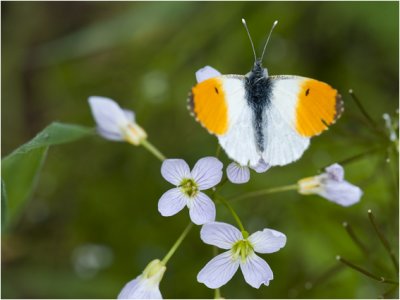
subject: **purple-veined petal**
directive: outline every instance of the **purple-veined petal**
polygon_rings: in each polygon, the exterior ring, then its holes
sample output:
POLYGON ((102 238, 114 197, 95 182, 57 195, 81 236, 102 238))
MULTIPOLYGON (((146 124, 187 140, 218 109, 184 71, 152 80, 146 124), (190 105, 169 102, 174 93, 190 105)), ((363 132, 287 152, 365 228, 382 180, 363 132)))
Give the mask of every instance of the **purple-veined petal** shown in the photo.
POLYGON ((258 289, 262 284, 269 286, 269 281, 273 279, 273 273, 271 269, 267 263, 263 259, 256 255, 257 254, 252 253, 247 257, 245 261, 240 261, 240 266, 246 282, 253 287, 258 289))
POLYGON ((161 197, 158 203, 158 209, 162 216, 170 216, 174 215, 183 209, 187 203, 187 199, 186 198, 181 191, 180 188, 173 188, 164 193, 161 197))
POLYGON ((339 182, 332 180, 327 180, 322 188, 318 193, 318 194, 327 199, 333 202, 343 206, 349 206, 359 202, 361 197, 363 193, 360 188, 344 180, 339 182))
POLYGON ((188 201, 189 212, 192 222, 198 225, 201 225, 209 222, 213 222, 215 220, 216 212, 215 205, 213 201, 205 194, 199 191, 196 196, 188 201))
POLYGON ((198 282, 203 283, 209 288, 214 289, 218 288, 226 284, 233 276, 236 272, 239 266, 239 262, 232 259, 232 255, 230 251, 228 251, 218 255, 208 262, 204 268, 198 273, 197 278, 198 282))
POLYGON ((209 66, 205 66, 197 71, 196 73, 196 77, 197 83, 199 83, 208 79, 222 75, 221 74, 221 73, 215 69, 209 66))
POLYGON ((338 181, 342 181, 344 178, 344 170, 342 166, 336 163, 325 168, 326 173, 330 179, 332 179, 338 181))
POLYGON ((204 190, 213 187, 218 184, 221 180, 223 173, 222 171, 223 165, 217 158, 213 157, 204 157, 197 161, 191 173, 193 178, 197 184, 200 190, 204 190))
POLYGON ((151 282, 147 279, 143 278, 143 276, 139 276, 131 281, 127 283, 118 295, 118 299, 163 299, 159 289, 159 285, 151 282))
POLYGON ((248 239, 253 247, 255 252, 264 253, 272 253, 276 252, 285 246, 286 242, 286 236, 282 233, 275 230, 269 229, 265 229, 262 231, 258 231, 250 235, 248 239))
POLYGON ((218 222, 209 222, 211 223, 204 224, 201 229, 200 234, 201 238, 204 243, 216 246, 223 249, 230 249, 234 243, 244 238, 241 233, 238 229, 231 225, 226 223, 218 222))
POLYGON ((263 173, 270 169, 271 166, 268 164, 262 159, 260 159, 256 166, 252 167, 252 169, 258 173, 263 173))
POLYGON ((161 173, 164 179, 171 183, 177 186, 179 186, 183 178, 191 178, 190 170, 188 165, 184 160, 180 159, 167 159, 163 161, 161 169, 161 173))
POLYGON ((234 162, 233 162, 228 165, 228 166, 226 170, 227 176, 230 182, 237 184, 242 184, 248 182, 250 178, 250 172, 249 168, 245 166, 241 166, 238 164, 234 162))
MULTIPOLYGON (((110 135, 116 136, 117 135, 121 135, 121 126, 125 125, 128 121, 123 111, 116 102, 108 98, 95 96, 91 96, 88 100, 91 108, 92 113, 97 125, 99 132, 106 132, 110 135)), ((106 137, 105 135, 102 136, 106 137)))

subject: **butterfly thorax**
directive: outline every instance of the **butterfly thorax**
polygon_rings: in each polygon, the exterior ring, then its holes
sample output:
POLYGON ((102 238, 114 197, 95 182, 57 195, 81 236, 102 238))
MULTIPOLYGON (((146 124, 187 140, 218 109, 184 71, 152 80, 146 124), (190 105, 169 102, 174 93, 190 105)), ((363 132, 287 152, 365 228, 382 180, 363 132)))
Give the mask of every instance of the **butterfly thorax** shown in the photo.
POLYGON ((247 103, 251 108, 253 112, 253 122, 255 130, 255 136, 257 147, 260 152, 264 152, 264 142, 265 138, 263 130, 263 125, 266 121, 266 117, 265 110, 270 104, 271 100, 272 82, 268 77, 267 70, 262 68, 261 62, 257 60, 254 65, 252 71, 246 75, 245 86, 247 103))

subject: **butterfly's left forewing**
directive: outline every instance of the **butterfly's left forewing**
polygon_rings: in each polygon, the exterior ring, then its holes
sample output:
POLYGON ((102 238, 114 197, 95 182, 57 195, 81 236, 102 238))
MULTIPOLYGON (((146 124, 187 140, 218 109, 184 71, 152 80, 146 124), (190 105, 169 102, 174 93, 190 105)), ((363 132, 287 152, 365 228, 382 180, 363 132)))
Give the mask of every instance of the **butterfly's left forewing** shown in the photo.
POLYGON ((205 80, 193 87, 189 97, 189 108, 197 121, 211 133, 217 136, 220 144, 230 158, 243 165, 251 164, 256 165, 260 158, 260 153, 257 152, 253 125, 252 120, 252 112, 245 97, 245 77, 238 75, 223 75, 205 80))

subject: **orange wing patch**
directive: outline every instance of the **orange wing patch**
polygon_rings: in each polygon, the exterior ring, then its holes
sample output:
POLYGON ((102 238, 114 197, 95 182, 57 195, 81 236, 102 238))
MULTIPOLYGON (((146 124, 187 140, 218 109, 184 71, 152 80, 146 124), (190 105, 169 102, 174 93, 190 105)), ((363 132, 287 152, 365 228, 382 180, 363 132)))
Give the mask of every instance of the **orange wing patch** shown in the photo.
POLYGON ((192 112, 194 112, 196 118, 209 132, 218 135, 222 135, 228 130, 228 110, 222 83, 222 81, 217 78, 211 78, 198 84, 192 88, 192 94, 189 100, 192 112))
POLYGON ((308 137, 317 135, 328 128, 328 126, 335 122, 336 119, 339 118, 343 110, 343 103, 340 94, 334 89, 326 83, 311 79, 306 79, 301 85, 300 90, 297 96, 298 98, 296 112, 296 128, 298 133, 303 136, 308 137))

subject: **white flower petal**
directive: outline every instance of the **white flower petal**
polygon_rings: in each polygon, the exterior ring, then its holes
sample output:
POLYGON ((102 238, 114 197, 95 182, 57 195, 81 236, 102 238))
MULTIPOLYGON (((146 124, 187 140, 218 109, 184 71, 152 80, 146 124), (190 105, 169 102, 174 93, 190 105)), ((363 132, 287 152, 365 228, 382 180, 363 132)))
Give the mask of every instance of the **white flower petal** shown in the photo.
POLYGON ((188 200, 188 205, 189 209, 190 217, 193 223, 200 225, 210 222, 212 222, 215 220, 216 212, 215 205, 213 201, 205 194, 201 192, 197 192, 199 193, 192 199, 188 200))
POLYGON ((227 176, 230 182, 237 184, 240 184, 248 182, 250 178, 250 172, 249 168, 245 166, 241 166, 235 162, 231 162, 233 163, 229 164, 226 170, 227 176))
POLYGON ((103 129, 104 128, 97 127, 97 131, 99 134, 100 135, 106 139, 114 141, 123 141, 124 139, 121 133, 119 132, 109 132, 103 129))
POLYGON ((135 113, 133 111, 129 110, 123 109, 123 111, 127 120, 131 122, 135 122, 135 113))
POLYGON ((158 284, 154 284, 147 279, 144 279, 143 276, 139 276, 126 284, 118 296, 118 299, 162 299, 162 296, 160 292, 158 284))
POLYGON ((272 253, 276 252, 285 246, 286 242, 286 236, 282 233, 275 230, 269 229, 265 229, 262 231, 258 231, 250 235, 248 239, 253 247, 255 252, 264 253, 272 253))
POLYGON ((258 173, 263 173, 270 169, 271 167, 270 165, 266 163, 263 159, 260 159, 256 166, 252 167, 252 169, 258 173))
POLYGON ((187 200, 181 191, 180 188, 173 188, 164 193, 161 197, 158 203, 158 209, 162 216, 170 216, 174 215, 183 209, 187 203, 187 200))
POLYGON ((244 262, 240 261, 240 266, 246 282, 253 287, 258 289, 262 284, 269 286, 269 281, 273 279, 273 273, 271 269, 267 263, 257 255, 253 253, 248 256, 244 262))
POLYGON ((223 249, 230 249, 234 243, 244 238, 241 233, 238 229, 231 225, 226 223, 218 222, 211 222, 203 225, 200 234, 201 238, 204 243, 216 246, 223 249))
MULTIPOLYGON (((128 121, 123 111, 116 102, 108 98, 95 96, 91 96, 88 100, 90 105, 93 116, 96 122, 100 132, 106 132, 110 135, 121 135, 121 126, 125 125, 128 121)), ((104 134, 103 136, 107 138, 104 134)))
POLYGON ((360 188, 344 180, 339 182, 332 180, 327 180, 321 190, 318 194, 327 199, 333 202, 343 206, 349 206, 359 202, 361 197, 363 193, 360 188))
POLYGON ((218 184, 221 180, 223 173, 222 171, 223 165, 217 158, 213 157, 204 157, 197 161, 191 173, 193 178, 198 185, 199 189, 202 190, 208 189, 218 184))
POLYGON ((221 74, 221 73, 215 69, 209 66, 205 66, 197 71, 196 73, 196 77, 197 83, 199 83, 208 79, 222 75, 221 74))
POLYGON ((232 255, 230 251, 228 251, 218 255, 208 262, 204 268, 198 273, 197 278, 198 282, 203 283, 209 288, 214 289, 218 288, 226 284, 233 276, 236 272, 239 266, 239 262, 232 259, 232 255))
POLYGON ((330 178, 337 181, 342 181, 344 178, 344 170, 342 166, 336 163, 325 168, 326 173, 328 176, 330 178))
POLYGON ((161 169, 161 173, 164 178, 165 179, 169 182, 177 186, 181 183, 182 179, 187 178, 191 178, 190 170, 188 165, 184 160, 180 159, 167 159, 163 161, 161 169))

